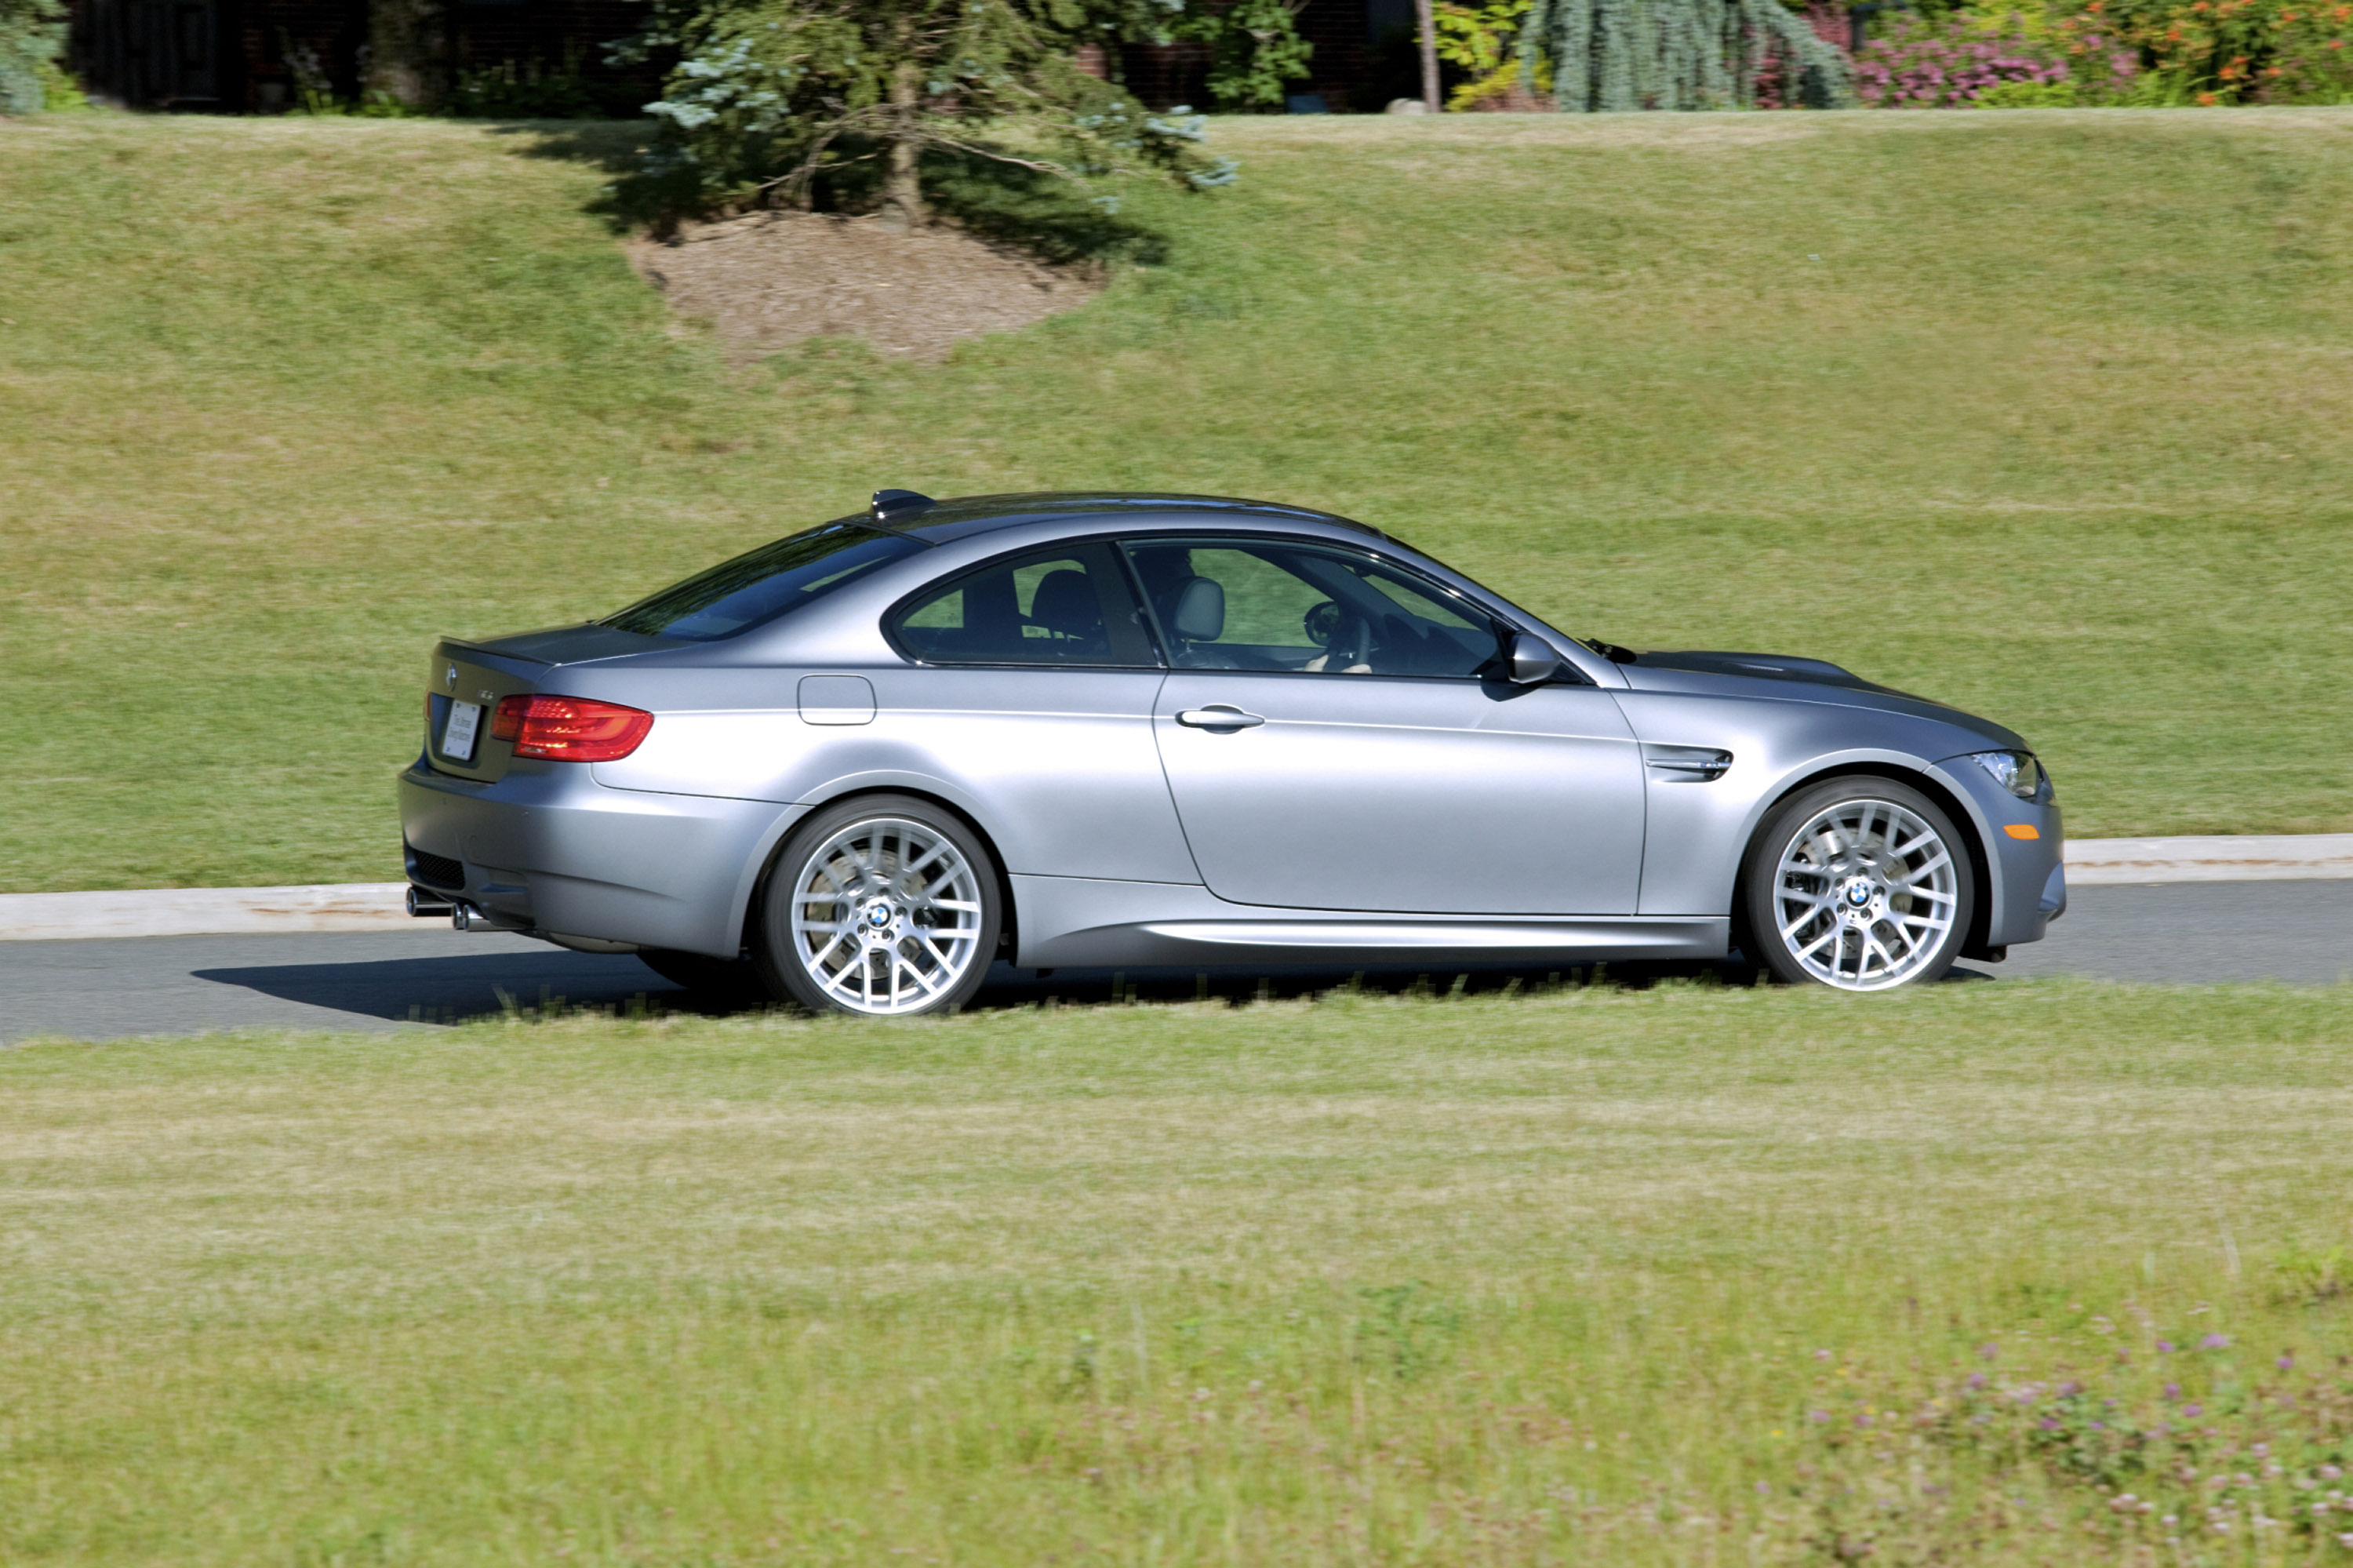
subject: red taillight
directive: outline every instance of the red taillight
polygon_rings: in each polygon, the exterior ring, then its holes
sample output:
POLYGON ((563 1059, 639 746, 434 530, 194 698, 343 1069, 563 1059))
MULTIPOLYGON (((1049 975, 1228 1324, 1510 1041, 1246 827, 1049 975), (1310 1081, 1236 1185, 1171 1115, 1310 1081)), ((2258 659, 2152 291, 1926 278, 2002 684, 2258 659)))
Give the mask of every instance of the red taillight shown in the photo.
POLYGON ((615 760, 628 757, 641 744, 655 722, 653 714, 624 705, 589 699, 543 694, 509 696, 500 702, 492 718, 491 737, 513 742, 515 757, 592 762, 615 760))

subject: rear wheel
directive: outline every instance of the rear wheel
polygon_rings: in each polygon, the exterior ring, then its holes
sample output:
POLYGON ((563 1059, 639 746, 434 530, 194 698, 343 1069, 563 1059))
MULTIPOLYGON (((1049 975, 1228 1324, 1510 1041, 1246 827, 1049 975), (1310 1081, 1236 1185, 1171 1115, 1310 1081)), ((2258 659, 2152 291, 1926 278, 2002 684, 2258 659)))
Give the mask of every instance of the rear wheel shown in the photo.
POLYGON ((872 1016, 906 1016, 954 1010, 972 999, 986 978, 1002 927, 1001 900, 994 861, 975 834, 949 812, 912 796, 866 796, 818 813, 794 832, 779 856, 765 898, 763 935, 754 952, 763 978, 776 994, 818 1012, 842 1012, 872 1016))
POLYGON ((1835 779, 1794 797, 1773 813, 1757 838, 1746 876, 1746 911, 1757 956, 1782 980, 1852 991, 1880 991, 1940 978, 1957 956, 1974 909, 1973 874, 1964 842, 1947 814, 1921 792, 1893 779, 1868 776, 1835 779))

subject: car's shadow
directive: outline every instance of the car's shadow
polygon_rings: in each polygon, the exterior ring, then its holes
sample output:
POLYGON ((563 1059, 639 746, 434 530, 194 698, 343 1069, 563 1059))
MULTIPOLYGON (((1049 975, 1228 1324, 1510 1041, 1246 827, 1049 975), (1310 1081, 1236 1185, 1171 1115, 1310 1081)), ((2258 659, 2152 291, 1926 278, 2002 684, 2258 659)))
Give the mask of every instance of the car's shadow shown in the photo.
MULTIPOLYGON (((307 1006, 388 1021, 445 1023, 516 1010, 529 1012, 597 1010, 716 1014, 759 1011, 734 998, 698 996, 657 975, 633 957, 582 954, 552 948, 543 952, 216 968, 193 971, 196 979, 245 989, 307 1006)), ((1754 985, 1756 971, 1736 960, 1724 963, 1656 963, 1561 968, 1494 965, 1397 965, 1354 969, 1308 965, 1208 969, 1176 969, 1029 970, 998 964, 974 1004, 980 1009, 1018 1008, 1045 1002, 1170 1001, 1213 999, 1232 1002, 1313 995, 1352 985, 1378 993, 1488 994, 1594 982, 1641 987, 1675 979, 1754 985)), ((1949 978, 1958 980, 1990 978, 1957 968, 1949 978)))
POLYGON ((550 947, 543 953, 533 952, 218 968, 194 970, 195 979, 251 991, 307 1006, 394 1021, 448 1022, 519 1009, 658 1007, 671 1012, 711 1011, 633 957, 587 954, 550 947))

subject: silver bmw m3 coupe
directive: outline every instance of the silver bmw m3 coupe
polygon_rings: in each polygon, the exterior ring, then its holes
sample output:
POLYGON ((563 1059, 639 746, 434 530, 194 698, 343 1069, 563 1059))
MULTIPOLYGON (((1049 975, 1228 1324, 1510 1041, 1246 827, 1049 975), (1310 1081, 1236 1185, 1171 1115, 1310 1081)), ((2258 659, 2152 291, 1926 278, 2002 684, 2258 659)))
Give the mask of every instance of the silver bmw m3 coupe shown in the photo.
POLYGON ((2060 817, 2049 777, 2018 734, 1814 660, 1731 652, 1638 652, 1568 635, 1368 525, 1282 504, 1192 496, 1050 494, 941 500, 885 490, 866 511, 762 546, 594 623, 437 647, 427 672, 425 747, 399 782, 411 909, 596 952, 633 951, 681 984, 752 983, 815 1010, 913 1015, 965 1002, 997 959, 1023 967, 1493 961, 1552 964, 1746 955, 1785 980, 1872 991, 1936 979, 1959 957, 1995 960, 2064 911, 2060 817))

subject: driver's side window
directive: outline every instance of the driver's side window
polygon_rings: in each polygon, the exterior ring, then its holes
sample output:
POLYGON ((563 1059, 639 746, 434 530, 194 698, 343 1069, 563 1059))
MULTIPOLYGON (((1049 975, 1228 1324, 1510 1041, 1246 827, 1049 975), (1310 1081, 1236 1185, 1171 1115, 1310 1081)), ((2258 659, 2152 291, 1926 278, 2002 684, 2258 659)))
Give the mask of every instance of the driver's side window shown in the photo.
POLYGON ((1273 539, 1145 539, 1124 544, 1175 667, 1341 675, 1383 674, 1469 679, 1492 673, 1498 652, 1497 628, 1479 610, 1442 587, 1352 550, 1273 539))

